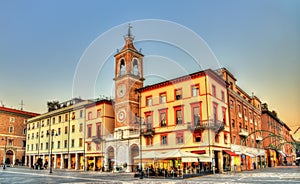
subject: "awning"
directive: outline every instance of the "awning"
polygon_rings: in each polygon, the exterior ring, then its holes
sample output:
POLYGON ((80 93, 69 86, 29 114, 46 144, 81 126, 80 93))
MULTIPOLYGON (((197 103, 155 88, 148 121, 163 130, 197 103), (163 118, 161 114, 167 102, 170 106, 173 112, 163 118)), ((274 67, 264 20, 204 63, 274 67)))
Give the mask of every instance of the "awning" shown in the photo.
POLYGON ((284 157, 286 157, 286 154, 280 150, 275 150, 278 152, 284 157))
POLYGON ((255 156, 247 152, 243 152, 243 154, 248 156, 254 158, 255 156))
POLYGON ((198 159, 196 158, 188 157, 190 158, 186 157, 188 158, 182 158, 182 162, 198 162, 198 159))
POLYGON ((199 162, 212 162, 212 158, 208 156, 204 155, 199 155, 198 159, 199 157, 199 162))
POLYGON ((223 151, 231 156, 239 156, 239 155, 229 150, 223 150, 223 151))

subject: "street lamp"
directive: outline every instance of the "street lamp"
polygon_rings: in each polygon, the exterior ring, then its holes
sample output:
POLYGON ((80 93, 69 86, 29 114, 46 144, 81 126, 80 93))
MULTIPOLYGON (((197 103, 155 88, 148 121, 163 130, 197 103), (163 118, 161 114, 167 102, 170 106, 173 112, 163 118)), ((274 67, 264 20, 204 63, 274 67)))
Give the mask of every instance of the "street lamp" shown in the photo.
MULTIPOLYGON (((58 136, 57 132, 55 135, 54 132, 56 130, 52 130, 51 132, 51 136, 50 134, 51 138, 50 153, 50 164, 49 162, 50 166, 50 171, 49 172, 51 175, 52 171, 52 151, 54 144, 53 143, 53 139, 54 135, 57 136, 58 136)), ((49 132, 46 134, 49 135, 49 132)))
POLYGON ((7 169, 6 168, 6 149, 7 141, 7 137, 5 137, 5 139, 2 137, 2 141, 5 140, 4 150, 4 161, 3 170, 7 169))

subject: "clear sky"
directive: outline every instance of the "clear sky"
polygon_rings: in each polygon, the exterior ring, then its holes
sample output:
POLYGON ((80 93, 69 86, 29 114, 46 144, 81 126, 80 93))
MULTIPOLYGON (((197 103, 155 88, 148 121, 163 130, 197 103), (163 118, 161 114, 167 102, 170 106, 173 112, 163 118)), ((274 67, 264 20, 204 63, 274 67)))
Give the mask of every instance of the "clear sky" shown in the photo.
MULTIPOLYGON (((220 63, 234 74, 240 87, 250 94, 253 93, 260 98, 262 102, 268 102, 270 110, 276 110, 280 118, 292 128, 300 124, 300 59, 300 0, 287 0, 216 1, 212 0, 204 1, 178 1, 174 0, 152 1, 107 1, 47 0, 43 1, 37 0, 0 0, 0 101, 7 107, 20 108, 20 101, 24 101, 24 109, 42 113, 46 111, 46 101, 53 100, 65 101, 72 98, 72 85, 77 66, 84 52, 98 36, 116 26, 137 20, 150 19, 159 19, 171 21, 185 26, 195 32, 208 44, 220 63)), ((113 61, 110 57, 111 62, 106 63, 107 67, 106 73, 99 73, 99 82, 94 90, 101 95, 110 96, 111 94, 100 81, 105 79, 110 82, 109 88, 112 88, 113 66, 113 61)), ((143 54, 163 55, 166 59, 176 60, 176 53, 167 48, 149 52, 153 48, 146 43, 137 45, 143 49, 143 54)), ((121 34, 119 38, 112 38, 112 42, 117 39, 123 39, 121 34)), ((121 45, 116 45, 117 49, 121 45)))

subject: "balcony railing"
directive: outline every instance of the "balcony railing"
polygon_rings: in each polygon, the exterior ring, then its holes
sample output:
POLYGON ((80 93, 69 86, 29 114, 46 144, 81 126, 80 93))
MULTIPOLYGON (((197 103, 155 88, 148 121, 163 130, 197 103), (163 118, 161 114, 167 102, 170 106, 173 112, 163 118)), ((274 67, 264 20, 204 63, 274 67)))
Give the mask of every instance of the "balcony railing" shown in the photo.
POLYGON ((211 129, 216 131, 220 131, 224 130, 225 126, 224 128, 224 123, 222 121, 216 120, 206 120, 201 122, 199 123, 201 124, 193 124, 189 122, 187 124, 188 129, 192 131, 201 131, 207 129, 211 129))
POLYGON ((152 128, 152 124, 143 124, 141 128, 141 134, 144 136, 153 136, 155 133, 155 131, 153 127, 152 128))
POLYGON ((239 134, 239 135, 247 137, 249 135, 247 130, 242 128, 241 127, 239 134))

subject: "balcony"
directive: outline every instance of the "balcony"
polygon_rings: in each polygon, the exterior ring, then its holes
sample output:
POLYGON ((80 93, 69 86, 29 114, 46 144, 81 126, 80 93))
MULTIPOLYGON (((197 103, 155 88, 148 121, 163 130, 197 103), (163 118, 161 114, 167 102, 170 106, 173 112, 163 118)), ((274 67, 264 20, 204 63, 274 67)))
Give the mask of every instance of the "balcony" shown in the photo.
POLYGON ((242 128, 241 127, 239 134, 240 136, 244 136, 247 137, 249 135, 247 130, 242 128))
POLYGON ((207 120, 209 121, 205 120, 207 121, 203 121, 199 124, 195 125, 192 125, 189 121, 188 125, 188 129, 192 131, 201 131, 207 129, 211 129, 219 132, 220 131, 224 130, 225 126, 224 128, 224 123, 221 121, 215 120, 217 121, 213 120, 207 120))
POLYGON ((191 131, 193 132, 198 131, 202 131, 206 128, 202 125, 204 124, 198 124, 194 125, 190 122, 187 123, 187 128, 191 131))
POLYGON ((153 127, 152 128, 152 124, 144 124, 143 126, 142 124, 141 130, 141 134, 144 136, 153 136, 155 133, 155 131, 153 127))

